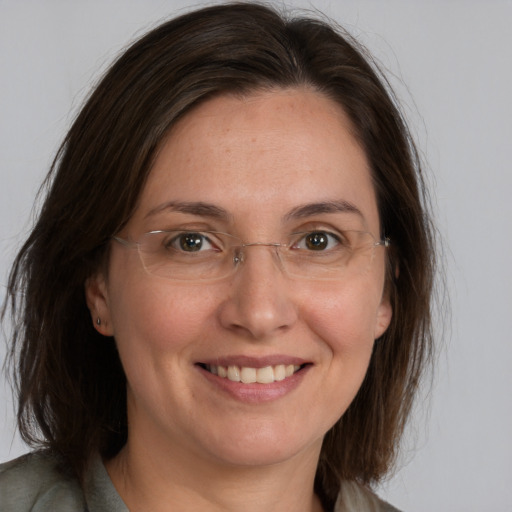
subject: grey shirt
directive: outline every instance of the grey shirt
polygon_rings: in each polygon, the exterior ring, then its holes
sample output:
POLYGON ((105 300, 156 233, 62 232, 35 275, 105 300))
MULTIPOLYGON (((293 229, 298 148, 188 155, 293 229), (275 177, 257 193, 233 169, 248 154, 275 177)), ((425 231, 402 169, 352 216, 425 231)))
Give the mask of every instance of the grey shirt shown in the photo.
MULTIPOLYGON (((57 459, 46 451, 34 452, 0 465, 0 512, 130 512, 116 490, 99 456, 93 459, 87 472, 83 490, 74 478, 65 476, 58 468, 57 459)), ((398 512, 396 509, 378 499, 373 493, 352 482, 343 482, 343 491, 336 504, 334 512, 398 512)))
POLYGON ((99 457, 94 458, 87 473, 83 491, 76 479, 64 475, 58 468, 57 460, 46 452, 42 451, 31 453, 6 463, 0 465, 0 512, 9 512, 128 512, 128 509, 115 489, 102 462, 99 457))

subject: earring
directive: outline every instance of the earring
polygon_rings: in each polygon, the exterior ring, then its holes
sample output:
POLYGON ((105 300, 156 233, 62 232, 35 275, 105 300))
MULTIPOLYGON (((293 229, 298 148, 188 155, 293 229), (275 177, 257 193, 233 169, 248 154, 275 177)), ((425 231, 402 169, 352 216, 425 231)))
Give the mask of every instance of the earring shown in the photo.
POLYGON ((101 325, 101 321, 100 317, 97 317, 96 322, 97 326, 100 326, 101 325))

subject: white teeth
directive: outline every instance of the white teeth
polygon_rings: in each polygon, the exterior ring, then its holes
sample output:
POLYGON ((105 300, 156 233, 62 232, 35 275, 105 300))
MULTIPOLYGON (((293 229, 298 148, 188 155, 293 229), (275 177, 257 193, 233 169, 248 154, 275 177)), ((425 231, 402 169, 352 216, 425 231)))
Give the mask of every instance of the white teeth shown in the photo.
POLYGON ((275 378, 274 369, 270 366, 268 366, 263 368, 259 368, 256 373, 256 381, 260 383, 270 383, 274 382, 275 378))
POLYGON ((300 365, 282 365, 268 366, 262 368, 242 367, 234 365, 227 366, 215 365, 208 365, 207 369, 213 374, 223 378, 227 378, 232 381, 246 383, 244 384, 257 383, 266 384, 283 380, 291 376, 300 369, 300 365))
POLYGON ((240 373, 240 378, 241 382, 246 383, 256 383, 257 371, 255 368, 243 367, 242 366, 240 373))
POLYGON ((274 379, 277 381, 281 381, 285 379, 286 378, 285 365, 278 365, 274 367, 274 379))
POLYGON ((238 366, 228 366, 227 371, 227 378, 232 381, 239 382, 240 380, 240 370, 238 366))

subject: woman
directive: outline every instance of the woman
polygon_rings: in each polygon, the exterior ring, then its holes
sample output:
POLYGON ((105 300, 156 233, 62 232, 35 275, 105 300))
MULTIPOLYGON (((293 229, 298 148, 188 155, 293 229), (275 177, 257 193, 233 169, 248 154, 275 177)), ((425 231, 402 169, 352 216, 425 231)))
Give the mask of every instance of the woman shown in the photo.
POLYGON ((426 213, 419 163, 409 133, 383 81, 350 38, 317 19, 286 19, 267 7, 244 3, 205 8, 162 24, 134 44, 117 60, 91 95, 67 135, 48 176, 48 193, 36 225, 15 262, 8 285, 15 328, 11 346, 19 389, 19 427, 25 440, 45 449, 3 465, 0 474, 1 510, 290 510, 297 511, 394 510, 369 491, 391 467, 418 382, 431 350, 430 300, 434 266, 432 231, 426 213))

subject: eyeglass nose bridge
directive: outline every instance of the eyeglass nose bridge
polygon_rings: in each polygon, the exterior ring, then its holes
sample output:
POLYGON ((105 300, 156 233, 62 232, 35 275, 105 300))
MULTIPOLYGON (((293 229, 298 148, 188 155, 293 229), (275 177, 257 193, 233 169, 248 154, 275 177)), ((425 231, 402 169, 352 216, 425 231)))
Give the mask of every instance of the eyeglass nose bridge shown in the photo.
POLYGON ((282 243, 262 242, 253 242, 251 243, 242 243, 235 247, 235 251, 233 257, 233 263, 236 267, 245 261, 245 254, 243 250, 247 247, 268 247, 275 248, 280 264, 282 264, 278 249, 280 247, 286 247, 287 245, 282 243))

